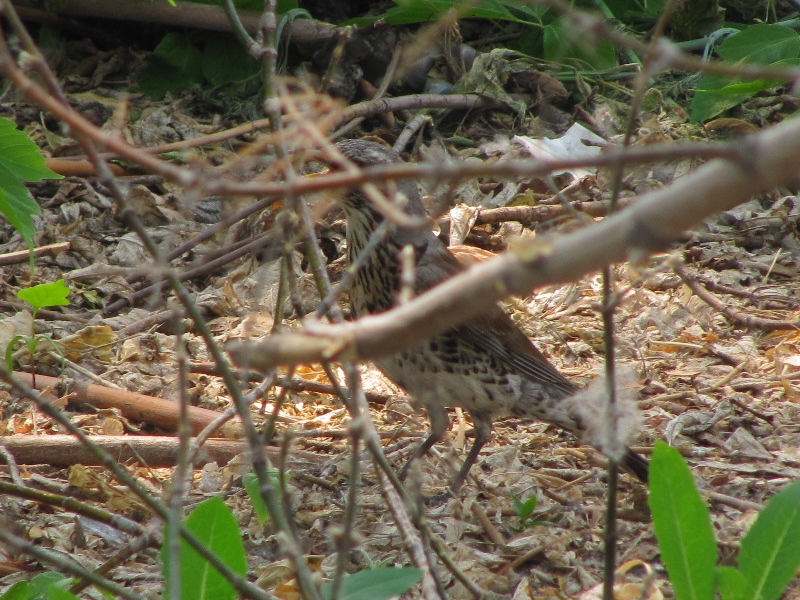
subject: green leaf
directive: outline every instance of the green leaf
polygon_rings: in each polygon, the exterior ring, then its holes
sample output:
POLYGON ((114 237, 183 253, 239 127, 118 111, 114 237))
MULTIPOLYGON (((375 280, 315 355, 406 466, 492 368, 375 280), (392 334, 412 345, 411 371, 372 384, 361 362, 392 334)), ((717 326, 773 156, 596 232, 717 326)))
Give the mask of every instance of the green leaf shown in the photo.
POLYGON ((0 600, 31 600, 32 596, 32 593, 30 589, 30 585, 28 581, 19 581, 15 583, 0 596, 0 600))
POLYGON ((241 81, 258 73, 259 69, 258 64, 232 36, 221 34, 206 34, 205 39, 206 43, 202 55, 202 72, 204 77, 216 87, 227 83, 241 81))
POLYGON ((192 69, 196 59, 199 55, 199 51, 191 41, 188 35, 176 33, 171 33, 166 35, 154 50, 153 54, 162 61, 162 63, 183 71, 192 69))
POLYGON ((568 44, 565 33, 558 21, 547 25, 543 29, 543 47, 545 60, 549 60, 555 62, 560 62, 564 55, 566 47, 568 44))
POLYGON ((37 146, 25 133, 17 129, 13 121, 5 118, 0 118, 0 164, 17 178, 29 182, 37 182, 47 178, 59 179, 63 177, 49 169, 37 146))
POLYGON ((736 62, 743 61, 749 63, 771 64, 786 59, 797 58, 800 53, 800 34, 788 27, 778 25, 756 24, 748 27, 739 33, 728 38, 717 48, 717 52, 725 61, 736 62))
POLYGON ((663 11, 667 1, 665 0, 605 0, 606 9, 602 12, 609 13, 618 21, 625 23, 625 28, 635 27, 637 31, 644 31, 650 28, 658 19, 663 11))
MULTIPOLYGON (((263 0, 235 0, 234 4, 237 9, 244 10, 252 10, 263 11, 264 7, 263 0)), ((281 11, 281 2, 278 2, 277 8, 277 12, 280 13, 281 11)), ((213 2, 213 4, 219 4, 219 2, 213 2)))
POLYGON ((153 99, 161 99, 168 92, 178 92, 187 89, 193 85, 202 83, 202 54, 186 35, 177 33, 171 33, 166 35, 155 49, 151 61, 142 73, 139 83, 142 90, 153 99))
MULTIPOLYGON (((60 573, 56 572, 46 572, 38 575, 30 581, 29 598, 40 600, 38 599, 63 598, 65 597, 57 595, 59 591, 68 594, 63 588, 69 586, 72 582, 71 578, 67 577, 60 573)), ((76 598, 71 593, 67 598, 76 598)))
POLYGON ((697 88, 690 104, 690 122, 695 123, 705 121, 749 99, 753 94, 749 92, 737 94, 727 93, 725 87, 737 80, 711 75, 705 75, 699 80, 697 88))
MULTIPOLYGON (((340 600, 382 600, 394 596, 398 596, 406 592, 409 588, 422 579, 422 570, 414 568, 404 568, 380 567, 345 576, 339 596, 340 600)), ((322 596, 327 599, 331 598, 332 584, 327 582, 322 589, 322 596)))
POLYGON ((749 600, 754 597, 748 583, 739 570, 733 567, 725 566, 717 567, 718 586, 723 600, 749 600))
MULTIPOLYGON (((745 82, 740 79, 734 79, 711 75, 704 75, 698 82, 696 91, 690 106, 691 122, 696 123, 707 120, 746 101, 758 92, 775 87, 780 83, 778 81, 761 79, 745 82)), ((800 64, 799 58, 780 60, 772 66, 781 66, 792 67, 800 64)))
POLYGON ((62 279, 51 283, 41 284, 20 290, 17 294, 19 298, 31 304, 35 310, 50 306, 65 306, 69 305, 68 297, 71 289, 66 285, 65 281, 62 279))
MULTIPOLYGON (((298 0, 278 0, 277 5, 277 12, 282 15, 288 12, 299 8, 299 4, 298 0)), ((260 8, 263 8, 263 2, 261 2, 260 8)))
POLYGON ((29 581, 21 581, 14 584, 0 596, 0 600, 43 600, 52 598, 56 600, 77 600, 77 597, 63 589, 72 583, 72 579, 56 572, 44 572, 34 577, 29 581))
POLYGON ((599 41, 590 46, 579 41, 570 32, 575 30, 571 22, 565 19, 560 19, 543 27, 544 59, 556 63, 569 63, 576 59, 596 70, 603 70, 612 68, 617 66, 616 51, 611 43, 599 41))
POLYGON ((19 341, 29 339, 25 336, 21 335, 16 335, 12 337, 5 350, 4 359, 7 367, 9 371, 13 371, 14 359, 14 350, 16 345, 19 341))
POLYGON ((22 182, 37 182, 47 178, 58 179, 63 177, 49 169, 37 146, 32 142, 24 132, 17 130, 14 122, 0 117, 0 213, 18 230, 29 247, 33 246, 34 227, 33 216, 41 214, 41 209, 22 182))
POLYGON ((48 588, 47 595, 47 600, 80 600, 77 596, 64 589, 55 585, 48 588))
MULTIPOLYGON (((194 509, 184 525, 237 574, 245 575, 247 570, 247 561, 238 525, 230 509, 220 497, 214 497, 203 502, 194 509)), ((181 597, 199 600, 231 600, 236 597, 237 592, 230 583, 186 542, 181 539, 181 560, 180 564, 181 582, 181 597)), ((165 525, 165 539, 161 554, 161 559, 165 578, 168 583, 171 565, 168 560, 169 537, 172 532, 165 525)), ((168 589, 165 597, 170 597, 168 589)))
POLYGON ((55 572, 46 572, 37 575, 29 581, 24 581, 18 582, 9 588, 0 598, 0 600, 45 600, 48 596, 49 590, 56 587, 69 585, 72 581, 63 575, 55 572))
POLYGON ((574 44, 570 57, 578 60, 588 65, 592 68, 599 71, 612 69, 618 66, 617 54, 613 44, 607 41, 600 40, 591 44, 574 44))
MULTIPOLYGON (((252 10, 260 12, 264 11, 264 4, 263 0, 233 0, 234 7, 239 10, 252 10)), ((296 8, 297 0, 278 0, 277 5, 277 13, 282 14, 292 8, 296 8)), ((194 3, 219 6, 221 4, 220 0, 194 0, 194 3)))
POLYGON ((742 541, 738 562, 740 571, 754 592, 750 597, 762 600, 778 600, 788 583, 795 577, 800 562, 800 487, 800 480, 787 486, 772 498, 758 516, 755 522, 742 541))
POLYGON ((679 452, 662 442, 657 442, 654 449, 650 473, 650 492, 649 503, 653 516, 654 527, 663 559, 678 600, 713 600, 715 588, 715 568, 717 560, 717 550, 708 509, 695 487, 691 472, 679 452))
POLYGON ((396 0, 397 6, 391 8, 376 17, 350 20, 345 24, 365 24, 382 18, 392 25, 403 25, 433 21, 453 8, 459 8, 459 18, 487 19, 525 23, 537 23, 545 9, 527 6, 524 2, 512 1, 486 0, 471 6, 466 4, 461 0, 396 0))
POLYGON ((260 486, 257 476, 253 473, 246 473, 242 478, 243 485, 250 499, 257 517, 259 525, 263 526, 265 522, 269 519, 270 513, 266 504, 260 494, 260 486))
MULTIPOLYGON (((787 27, 776 25, 766 25, 758 24, 749 27, 727 39, 718 49, 718 54, 727 61, 738 63, 771 65, 775 67, 784 66, 790 67, 800 64, 800 34, 787 27)), ((690 107, 691 122, 696 123, 707 120, 745 101, 760 91, 775 87, 780 81, 758 80, 743 83, 740 79, 706 75, 698 81, 697 88, 690 107)))
POLYGON ((534 512, 538 504, 538 499, 536 496, 532 496, 523 502, 518 498, 512 494, 513 503, 518 516, 518 517, 524 521, 534 512))
MULTIPOLYGON (((251 472, 243 475, 243 484, 248 495, 253 505, 259 524, 263 526, 266 521, 270 516, 269 509, 261 496, 260 485, 257 475, 251 472)), ((282 486, 280 479, 280 471, 274 469, 270 469, 266 471, 268 476, 277 496, 278 501, 280 501, 284 485, 290 480, 288 475, 282 486)))
POLYGON ((513 0, 505 0, 503 3, 511 14, 519 18, 524 22, 532 23, 539 23, 545 15, 551 12, 549 7, 543 6, 532 6, 530 2, 513 0))
POLYGON ((41 210, 25 186, 0 166, 0 214, 4 215, 14 228, 18 230, 29 247, 33 248, 35 230, 33 216, 41 214, 41 210))

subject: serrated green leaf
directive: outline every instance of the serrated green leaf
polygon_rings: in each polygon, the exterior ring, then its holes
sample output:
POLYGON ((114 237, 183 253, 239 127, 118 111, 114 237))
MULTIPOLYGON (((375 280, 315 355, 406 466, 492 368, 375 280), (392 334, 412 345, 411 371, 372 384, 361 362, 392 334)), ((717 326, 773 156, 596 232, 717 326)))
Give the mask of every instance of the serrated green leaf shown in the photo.
POLYGON ((14 122, 0 117, 0 213, 18 230, 29 247, 33 246, 35 230, 33 217, 41 214, 41 209, 25 186, 23 182, 36 182, 49 178, 57 179, 62 177, 49 169, 37 146, 30 140, 24 132, 17 130, 14 122))
MULTIPOLYGON (((398 596, 406 592, 409 588, 422 579, 422 571, 415 568, 403 568, 381 567, 345 576, 339 596, 340 600, 382 600, 394 596, 398 596)), ((324 598, 329 599, 332 589, 332 583, 326 583, 321 590, 324 598)))
POLYGON ((650 472, 650 489, 649 504, 652 512, 654 528, 663 559, 678 600, 713 600, 715 588, 715 570, 718 554, 708 509, 697 491, 690 470, 678 451, 662 442, 657 442, 654 449, 650 472))
POLYGON ((45 160, 35 143, 23 132, 17 129, 13 121, 0 117, 0 166, 4 167, 9 173, 18 179, 29 182, 36 182, 46 179, 59 179, 63 177, 48 168, 45 160))
POLYGON ((788 583, 795 577, 800 562, 800 487, 800 480, 787 486, 775 495, 759 514, 754 524, 742 540, 738 562, 740 571, 753 591, 752 598, 763 600, 778 600, 788 583))
POLYGON ((69 301, 68 297, 71 290, 66 284, 64 280, 62 279, 55 282, 41 284, 20 290, 16 295, 21 299, 31 304, 36 310, 50 306, 65 306, 69 305, 69 301))
MULTIPOLYGON (((230 509, 220 497, 214 497, 199 504, 186 520, 185 526, 237 574, 244 575, 247 570, 247 561, 238 524, 230 509)), ((192 548, 185 541, 181 539, 181 597, 199 600, 232 600, 237 594, 230 582, 226 579, 192 548)), ((167 551, 171 531, 165 526, 165 541, 160 555, 165 579, 169 582, 170 566, 167 551)), ((169 590, 164 597, 169 597, 169 590)))

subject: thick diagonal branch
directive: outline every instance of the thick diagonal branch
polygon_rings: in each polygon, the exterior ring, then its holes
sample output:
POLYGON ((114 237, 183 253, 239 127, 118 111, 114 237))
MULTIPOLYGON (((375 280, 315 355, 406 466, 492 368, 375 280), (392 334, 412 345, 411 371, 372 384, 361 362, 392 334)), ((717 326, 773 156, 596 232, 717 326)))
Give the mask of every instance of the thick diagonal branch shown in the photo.
POLYGON ((502 298, 514 294, 523 295, 543 285, 573 281, 608 264, 629 260, 641 260, 679 238, 684 231, 710 216, 747 200, 754 194, 797 181, 800 164, 800 122, 790 121, 740 141, 738 159, 712 161, 667 188, 644 195, 633 205, 606 219, 574 233, 547 240, 520 244, 501 257, 475 266, 409 303, 385 313, 360 319, 356 322, 330 325, 308 322, 305 332, 274 335, 262 343, 233 343, 229 349, 235 363, 263 371, 276 365, 336 360, 362 360, 388 355, 481 314, 502 298))

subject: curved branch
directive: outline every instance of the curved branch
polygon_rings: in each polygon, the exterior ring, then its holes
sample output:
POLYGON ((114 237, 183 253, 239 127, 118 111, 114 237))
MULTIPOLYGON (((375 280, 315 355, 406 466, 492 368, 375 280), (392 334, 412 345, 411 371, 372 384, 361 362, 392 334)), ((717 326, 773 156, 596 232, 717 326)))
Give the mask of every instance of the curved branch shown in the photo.
POLYGON ((514 294, 523 295, 540 286, 573 281, 608 264, 628 260, 641 260, 679 238, 685 230, 716 213, 733 207, 757 193, 796 181, 800 154, 800 121, 789 121, 761 133, 744 138, 738 143, 737 159, 712 161, 667 188, 644 195, 633 205, 600 222, 569 235, 521 243, 502 256, 475 266, 408 303, 385 313, 360 319, 356 322, 324 326, 308 320, 305 332, 275 335, 260 343, 230 344, 229 351, 237 364, 263 371, 280 364, 293 364, 335 360, 361 360, 388 355, 481 314, 502 298, 514 294))

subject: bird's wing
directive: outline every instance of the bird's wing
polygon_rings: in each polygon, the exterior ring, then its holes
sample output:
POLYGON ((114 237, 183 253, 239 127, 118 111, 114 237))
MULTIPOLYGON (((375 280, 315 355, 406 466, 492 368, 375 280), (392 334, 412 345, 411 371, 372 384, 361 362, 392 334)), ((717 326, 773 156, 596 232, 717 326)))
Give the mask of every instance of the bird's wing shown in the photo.
POLYGON ((514 323, 501 308, 497 307, 489 313, 483 314, 468 324, 458 327, 458 331, 471 345, 491 353, 496 359, 513 371, 536 382, 550 385, 562 391, 567 395, 575 393, 579 388, 560 373, 514 323))
MULTIPOLYGON (((506 365, 509 369, 533 380, 551 385, 567 394, 575 393, 579 388, 567 379, 550 363, 501 308, 496 306, 489 312, 478 317, 470 323, 459 326, 455 329, 465 341, 477 349, 489 352, 501 363, 506 365)), ((422 293, 465 269, 440 240, 431 233, 426 239, 426 243, 417 247, 416 293, 422 293)))
MULTIPOLYGON (((459 273, 466 269, 447 248, 441 240, 430 231, 414 231, 408 233, 409 238, 408 242, 415 247, 416 257, 415 294, 421 294, 459 273)), ((398 231, 397 236, 402 236, 402 232, 398 231)))

